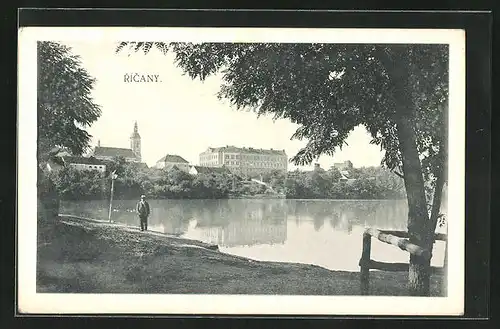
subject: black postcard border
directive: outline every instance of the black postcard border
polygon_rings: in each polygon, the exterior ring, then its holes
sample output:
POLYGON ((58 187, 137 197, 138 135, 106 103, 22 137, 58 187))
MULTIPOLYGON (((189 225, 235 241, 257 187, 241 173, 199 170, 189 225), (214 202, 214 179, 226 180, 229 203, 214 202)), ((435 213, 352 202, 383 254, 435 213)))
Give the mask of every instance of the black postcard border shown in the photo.
MULTIPOLYGON (((467 118, 466 137, 466 312, 464 318, 487 318, 490 314, 489 306, 490 284, 490 220, 491 124, 492 14, 485 12, 370 12, 309 11, 211 10, 131 10, 105 9, 101 10, 79 9, 67 10, 21 9, 18 18, 19 27, 30 26, 184 26, 269 27, 323 27, 346 28, 350 27, 377 28, 457 28, 466 30, 466 40, 467 92, 466 96, 467 118)), ((135 326, 141 318, 155 317, 155 315, 130 315, 125 316, 102 315, 116 319, 100 319, 109 325, 118 320, 121 325, 135 326)), ((342 323, 351 318, 369 320, 371 326, 383 325, 379 317, 330 317, 318 317, 300 316, 303 320, 315 318, 336 319, 342 323)), ((42 322, 49 320, 42 315, 18 315, 14 307, 13 312, 18 321, 18 325, 25 326, 40 317, 44 318, 42 322)), ((13 216, 1 216, 11 219, 3 234, 16 236, 15 225, 16 217, 14 208, 13 216)), ((194 316, 158 316, 181 322, 200 317, 194 316)), ((236 318, 232 316, 212 315, 201 318, 236 318)), ((264 318, 297 319, 298 315, 292 317, 278 316, 264 318)), ((382 317, 398 322, 402 321, 402 317, 382 317)), ((14 292, 12 281, 6 286, 10 292, 14 292)), ((77 324, 76 318, 68 319, 67 324, 77 324)), ((18 284, 16 280, 17 273, 13 269, 11 278, 18 284)), ((101 315, 81 315, 94 318, 92 324, 101 315)), ((437 321, 443 317, 426 317, 437 321)), ((239 318, 260 317, 259 315, 239 317, 239 318)), ((66 319, 65 315, 54 319, 66 319)), ((14 258, 15 244, 12 243, 14 258)), ((244 325, 239 320, 237 325, 244 325)), ((14 295, 11 302, 18 297, 14 295)), ((197 323, 205 322, 200 319, 197 323)))

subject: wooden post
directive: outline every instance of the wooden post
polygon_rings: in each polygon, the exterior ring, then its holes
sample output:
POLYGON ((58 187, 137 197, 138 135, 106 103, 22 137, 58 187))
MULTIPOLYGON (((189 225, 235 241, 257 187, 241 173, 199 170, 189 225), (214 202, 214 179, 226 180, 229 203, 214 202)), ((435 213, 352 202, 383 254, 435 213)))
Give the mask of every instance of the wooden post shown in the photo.
POLYGON ((111 183, 110 200, 108 218, 109 222, 111 223, 112 210, 112 206, 114 190, 114 182, 117 177, 116 172, 116 170, 111 173, 111 183))
MULTIPOLYGON (((398 231, 379 230, 372 228, 366 228, 363 236, 363 245, 362 254, 359 262, 360 270, 360 289, 361 295, 369 295, 369 279, 370 269, 376 269, 384 271, 409 271, 409 264, 405 263, 388 263, 375 261, 371 259, 371 237, 375 238, 382 242, 396 246, 405 251, 429 261, 432 255, 428 250, 417 245, 410 243, 407 238, 408 232, 398 231)), ((446 285, 448 257, 447 234, 435 234, 435 239, 446 241, 444 267, 430 267, 431 273, 439 274, 444 273, 443 281, 441 284, 443 291, 446 291, 446 285)))
POLYGON ((369 295, 369 273, 370 269, 369 265, 371 257, 371 235, 365 232, 363 235, 363 240, 362 253, 360 261, 360 287, 361 295, 369 295))
POLYGON ((114 189, 114 179, 112 179, 111 182, 110 203, 109 206, 109 210, 108 219, 111 224, 112 208, 113 197, 114 189))

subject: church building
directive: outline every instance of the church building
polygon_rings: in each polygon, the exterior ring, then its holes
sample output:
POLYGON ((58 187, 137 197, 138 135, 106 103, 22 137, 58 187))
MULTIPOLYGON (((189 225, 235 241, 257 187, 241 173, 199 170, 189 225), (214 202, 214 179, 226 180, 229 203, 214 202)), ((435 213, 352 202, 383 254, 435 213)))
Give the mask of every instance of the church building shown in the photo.
POLYGON ((130 137, 130 148, 103 147, 100 145, 100 141, 98 141, 98 144, 95 148, 92 155, 97 159, 102 160, 112 160, 117 157, 123 157, 128 162, 141 162, 141 138, 138 132, 138 127, 137 122, 135 122, 133 131, 130 137))

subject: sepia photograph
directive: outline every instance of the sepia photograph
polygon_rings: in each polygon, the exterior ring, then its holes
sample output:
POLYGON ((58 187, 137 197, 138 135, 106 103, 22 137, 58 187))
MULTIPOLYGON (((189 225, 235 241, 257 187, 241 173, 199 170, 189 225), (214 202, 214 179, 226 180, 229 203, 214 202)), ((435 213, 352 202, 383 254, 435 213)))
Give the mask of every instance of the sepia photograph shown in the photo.
POLYGON ((341 29, 29 27, 19 31, 19 190, 18 247, 18 287, 20 311, 41 313, 283 314, 463 315, 464 277, 465 32, 459 30, 341 29))

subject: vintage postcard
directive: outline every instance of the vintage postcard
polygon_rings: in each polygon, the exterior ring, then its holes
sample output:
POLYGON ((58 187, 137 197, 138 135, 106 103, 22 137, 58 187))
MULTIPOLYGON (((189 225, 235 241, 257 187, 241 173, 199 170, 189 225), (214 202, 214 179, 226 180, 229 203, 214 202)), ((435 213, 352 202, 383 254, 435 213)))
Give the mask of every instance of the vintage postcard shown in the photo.
POLYGON ((19 29, 18 198, 17 279, 18 312, 29 314, 147 314, 460 315, 464 312, 465 34, 462 30, 227 28, 28 27, 19 29))

